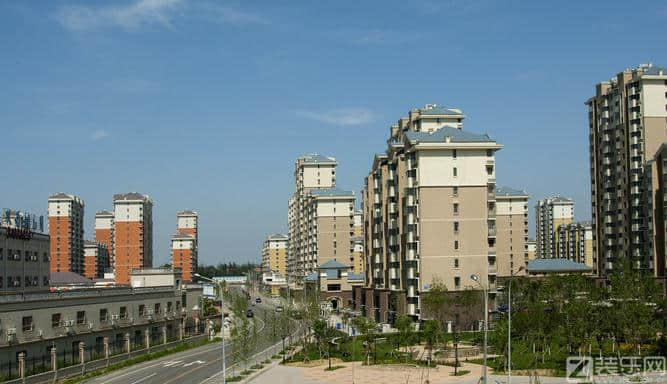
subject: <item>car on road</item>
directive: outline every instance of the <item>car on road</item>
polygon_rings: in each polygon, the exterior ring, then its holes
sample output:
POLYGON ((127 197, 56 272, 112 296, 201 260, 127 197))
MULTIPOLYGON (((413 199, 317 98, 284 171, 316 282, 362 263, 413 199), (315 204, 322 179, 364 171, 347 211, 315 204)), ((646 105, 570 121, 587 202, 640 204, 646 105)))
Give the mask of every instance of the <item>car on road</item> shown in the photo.
POLYGON ((283 307, 282 306, 278 306, 275 308, 275 312, 281 312, 283 311, 283 307))
POLYGON ((252 310, 253 309, 248 309, 246 313, 246 317, 251 318, 255 315, 254 314, 252 310))
POLYGON ((262 299, 259 297, 258 296, 255 300, 256 303, 262 303, 262 299))

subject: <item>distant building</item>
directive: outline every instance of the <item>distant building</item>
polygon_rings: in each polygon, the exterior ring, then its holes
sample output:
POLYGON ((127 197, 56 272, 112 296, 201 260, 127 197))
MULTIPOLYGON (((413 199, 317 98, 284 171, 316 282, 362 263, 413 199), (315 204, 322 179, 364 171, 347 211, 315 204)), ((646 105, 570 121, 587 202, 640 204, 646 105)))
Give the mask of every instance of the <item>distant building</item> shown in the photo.
POLYGON ((130 272, 135 269, 148 268, 152 267, 153 257, 153 226, 152 213, 153 201, 148 195, 133 192, 124 194, 117 194, 113 196, 114 210, 114 239, 113 244, 115 256, 114 272, 117 284, 130 284, 130 272))
POLYGON ((0 231, 0 294, 8 294, 44 290, 48 290, 50 282, 49 278, 50 270, 49 252, 50 246, 50 240, 47 234, 35 232, 29 229, 23 229, 1 226, 0 231))
POLYGON ((83 276, 92 280, 99 278, 103 278, 104 274, 110 267, 110 260, 108 250, 106 245, 101 243, 90 241, 84 241, 84 271, 83 276))
POLYGON ((288 248, 289 240, 287 236, 282 234, 274 234, 267 237, 264 242, 262 248, 262 270, 265 272, 274 272, 279 274, 284 277, 287 277, 288 248))
POLYGON ((585 264, 594 269, 593 244, 593 237, 592 226, 590 222, 578 223, 562 224, 557 227, 556 232, 556 240, 555 244, 556 258, 566 259, 585 264))
MULTIPOLYGON (((529 258, 527 242, 528 240, 528 201, 530 197, 525 191, 504 187, 498 187, 496 191, 496 198, 495 209, 497 234, 496 248, 497 272, 499 277, 507 277, 513 275, 524 275, 529 258)), ((490 265, 490 273, 493 267, 490 265)))
POLYGON ((190 234, 174 234, 171 239, 171 253, 172 267, 183 271, 183 282, 191 282, 196 272, 197 264, 197 245, 195 236, 190 234))
POLYGON ((574 204, 573 200, 563 197, 557 196, 548 198, 538 201, 535 208, 536 214, 536 236, 537 258, 558 258, 556 247, 557 235, 557 230, 560 225, 567 225, 573 223, 574 211, 574 204))
POLYGON ((84 269, 84 251, 83 247, 84 237, 84 229, 83 225, 84 213, 84 202, 78 196, 62 193, 58 193, 49 197, 48 202, 48 215, 49 227, 51 264, 49 269, 53 272, 74 272, 82 275, 84 269))
POLYGON ((644 64, 635 68, 623 70, 610 80, 596 84, 594 96, 587 100, 589 119, 590 176, 591 180, 594 255, 598 257, 594 261, 596 272, 599 276, 605 276, 614 270, 619 261, 627 260, 632 267, 657 277, 665 276, 664 259, 654 260, 655 256, 648 253, 651 248, 649 235, 650 227, 646 218, 648 190, 645 180, 645 167, 667 138, 667 113, 665 96, 667 92, 667 69, 644 64))
POLYGON ((539 259, 539 258, 529 262, 527 269, 527 274, 534 277, 537 276, 556 275, 569 274, 590 274, 593 269, 589 266, 585 264, 566 259, 550 258, 552 259, 539 259))
POLYGON ((114 213, 105 210, 96 212, 95 217, 95 241, 106 246, 108 251, 111 267, 114 267, 114 248, 113 244, 114 238, 114 213))
POLYGON ((528 256, 528 260, 534 260, 536 257, 536 244, 535 240, 531 239, 529 239, 526 243, 526 247, 528 256))
POLYGON ((364 275, 365 262, 364 251, 364 241, 363 236, 356 236, 351 239, 352 243, 351 247, 352 247, 351 259, 352 273, 364 275))
POLYGON ((183 282, 181 270, 176 268, 171 269, 163 268, 145 268, 141 269, 136 269, 131 272, 130 282, 131 288, 162 287, 171 287, 175 289, 180 289, 183 282))
POLYGON ((280 295, 280 289, 287 287, 287 281, 284 275, 282 275, 276 272, 269 271, 262 274, 262 283, 268 290, 271 295, 272 296, 276 297, 280 295))

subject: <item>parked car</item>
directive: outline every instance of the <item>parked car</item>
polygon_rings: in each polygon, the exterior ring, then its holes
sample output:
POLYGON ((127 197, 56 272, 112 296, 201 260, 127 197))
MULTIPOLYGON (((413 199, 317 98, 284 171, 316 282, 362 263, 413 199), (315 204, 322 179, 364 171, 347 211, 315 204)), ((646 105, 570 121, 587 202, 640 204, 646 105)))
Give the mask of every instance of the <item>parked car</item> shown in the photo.
POLYGON ((248 318, 252 318, 254 315, 253 311, 250 309, 248 309, 246 313, 246 315, 248 318))
POLYGON ((256 303, 261 303, 262 301, 260 297, 257 297, 255 300, 256 303))
POLYGON ((275 308, 275 312, 281 312, 283 311, 283 307, 282 306, 278 306, 275 308))

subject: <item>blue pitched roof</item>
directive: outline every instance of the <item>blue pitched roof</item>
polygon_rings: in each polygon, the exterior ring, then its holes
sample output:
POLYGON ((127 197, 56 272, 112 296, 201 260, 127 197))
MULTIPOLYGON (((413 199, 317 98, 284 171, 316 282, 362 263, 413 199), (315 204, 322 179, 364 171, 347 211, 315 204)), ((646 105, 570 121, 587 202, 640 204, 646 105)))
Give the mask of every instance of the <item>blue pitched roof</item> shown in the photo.
POLYGON ((576 272, 588 272, 592 270, 590 266, 567 259, 548 259, 534 259, 529 262, 526 268, 527 272, 532 273, 553 273, 576 272))
POLYGON ((314 154, 303 155, 304 162, 309 163, 325 163, 336 162, 335 158, 332 158, 324 156, 314 153, 314 154))
POLYGON ((462 113, 461 111, 440 106, 435 106, 437 107, 430 108, 420 109, 420 113, 423 115, 461 115, 462 113))
POLYGON ((515 189, 508 187, 498 187, 496 190, 496 196, 528 196, 527 192, 526 192, 522 190, 515 189))
POLYGON ((325 263, 319 266, 318 269, 346 269, 350 267, 341 263, 336 260, 330 260, 325 263))
POLYGON ((348 282, 349 280, 358 281, 363 281, 364 279, 364 275, 362 274, 348 273, 347 276, 348 282))
POLYGON ((443 126, 443 127, 432 132, 417 132, 409 131, 405 133, 405 137, 411 142, 446 142, 446 137, 449 137, 451 142, 494 142, 487 134, 478 134, 469 132, 449 126, 443 126))
POLYGON ((344 190, 337 188, 322 188, 318 189, 314 189, 310 190, 310 194, 316 196, 354 196, 354 192, 352 191, 344 190))

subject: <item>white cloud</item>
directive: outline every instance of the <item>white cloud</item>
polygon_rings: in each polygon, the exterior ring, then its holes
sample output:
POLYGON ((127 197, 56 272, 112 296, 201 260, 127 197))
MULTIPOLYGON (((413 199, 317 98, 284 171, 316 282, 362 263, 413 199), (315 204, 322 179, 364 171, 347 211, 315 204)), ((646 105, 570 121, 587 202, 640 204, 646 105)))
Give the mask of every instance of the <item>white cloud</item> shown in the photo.
POLYGON ((93 132, 92 133, 90 137, 91 140, 94 141, 99 141, 103 139, 107 138, 111 135, 110 134, 108 131, 101 129, 100 129, 93 132))
POLYGON ((120 27, 130 31, 145 25, 155 24, 169 28, 176 17, 192 17, 211 20, 232 25, 263 24, 267 21, 259 15, 250 13, 228 6, 219 5, 214 2, 177 0, 133 0, 129 2, 116 5, 101 6, 81 5, 68 5, 60 8, 55 15, 56 20, 67 29, 75 31, 83 31, 106 27, 120 27))
POLYGON ((348 126, 351 125, 359 125, 368 123, 373 120, 373 114, 369 109, 363 108, 345 108, 341 109, 335 109, 327 111, 316 112, 312 111, 297 111, 298 115, 305 117, 309 119, 325 123, 348 126))
POLYGON ((72 5, 61 7, 56 14, 56 19, 67 29, 80 31, 109 26, 119 26, 126 29, 133 29, 145 24, 159 24, 165 26, 169 26, 174 12, 182 2, 182 0, 137 0, 122 5, 104 6, 94 6, 72 5))

